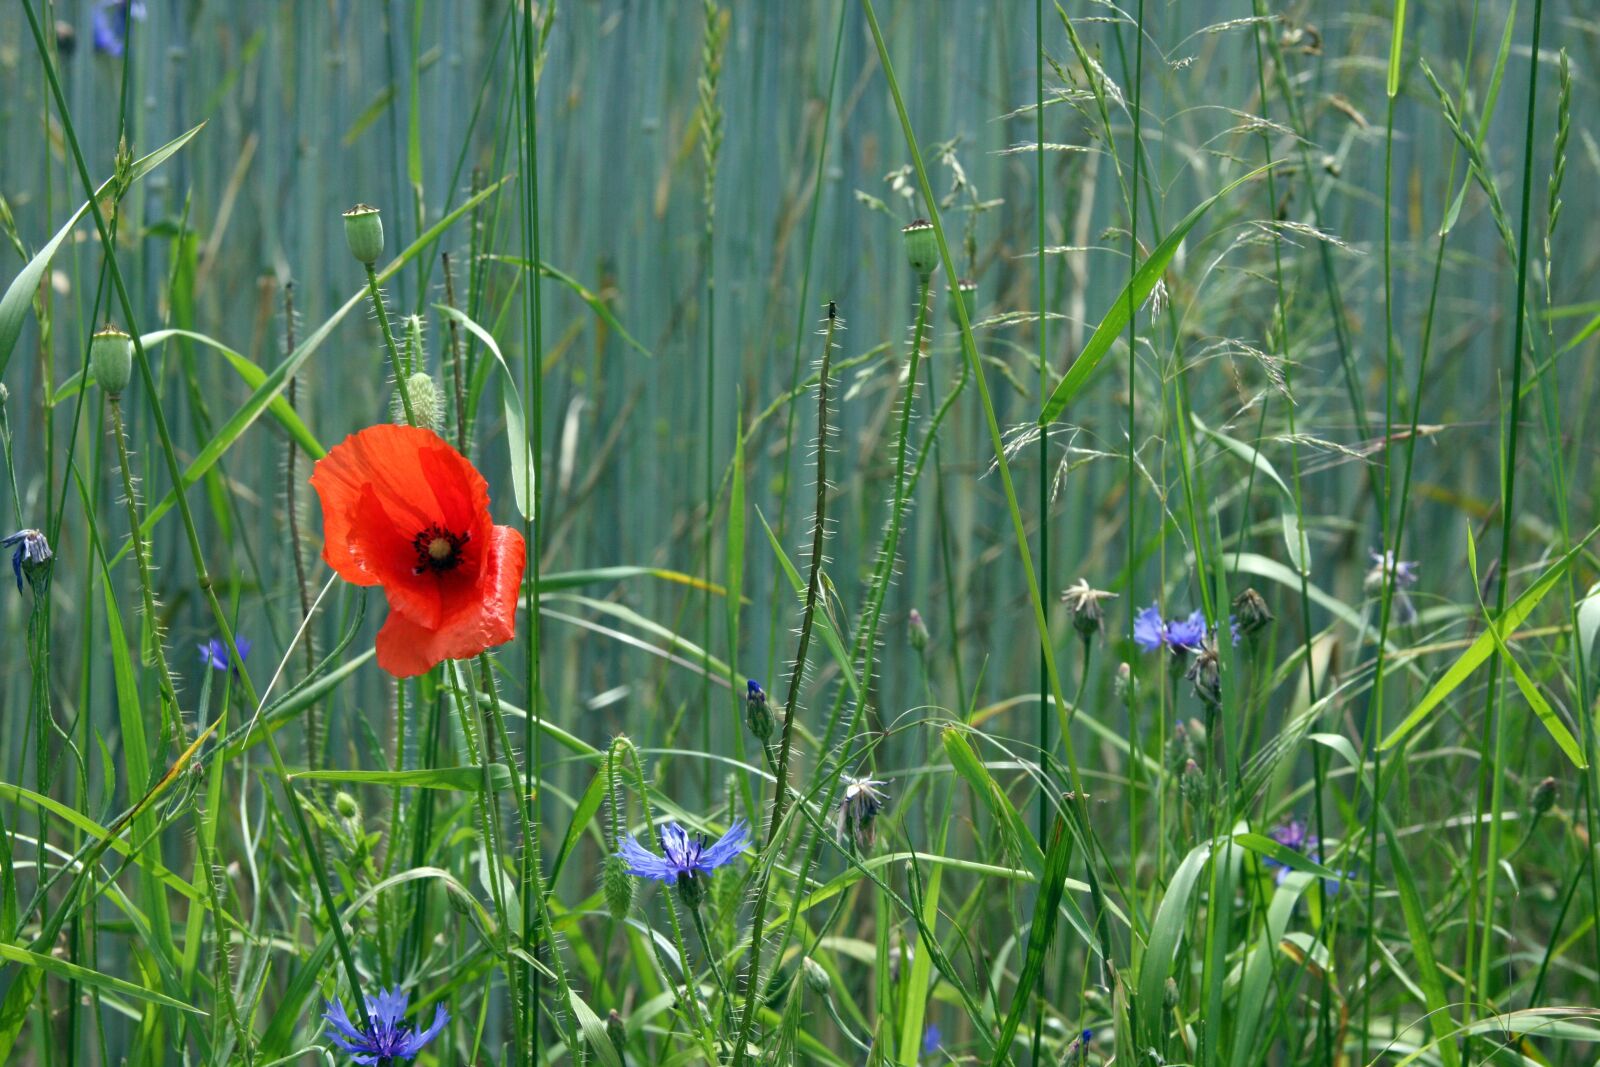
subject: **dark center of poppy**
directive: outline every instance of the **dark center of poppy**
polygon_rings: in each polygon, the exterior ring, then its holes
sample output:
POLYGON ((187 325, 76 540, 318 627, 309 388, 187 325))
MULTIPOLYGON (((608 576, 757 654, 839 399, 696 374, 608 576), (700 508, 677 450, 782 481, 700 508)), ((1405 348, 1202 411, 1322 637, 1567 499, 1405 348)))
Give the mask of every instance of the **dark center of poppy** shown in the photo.
POLYGON ((456 534, 436 524, 432 524, 415 534, 412 544, 417 556, 417 565, 412 573, 420 575, 427 570, 437 574, 451 571, 461 563, 464 547, 470 538, 470 532, 456 534))

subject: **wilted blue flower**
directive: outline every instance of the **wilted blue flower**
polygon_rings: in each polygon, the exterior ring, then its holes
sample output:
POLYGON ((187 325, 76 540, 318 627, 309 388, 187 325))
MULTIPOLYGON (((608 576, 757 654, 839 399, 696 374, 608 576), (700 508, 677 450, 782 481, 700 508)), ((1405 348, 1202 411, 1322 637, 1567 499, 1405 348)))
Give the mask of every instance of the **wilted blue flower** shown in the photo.
MULTIPOLYGON (((212 638, 197 645, 202 664, 219 671, 229 670, 230 662, 229 650, 225 642, 218 638, 212 638)), ((241 662, 248 657, 252 644, 249 639, 236 635, 235 644, 238 650, 241 662)))
POLYGON ((43 564, 52 559, 53 555, 45 535, 37 529, 23 529, 1 540, 0 547, 15 547, 11 557, 19 594, 22 590, 24 564, 30 568, 43 564))
POLYGON ((925 1057, 935 1054, 941 1048, 942 1035, 939 1027, 934 1023, 929 1022, 925 1028, 921 1045, 921 1055, 925 1057))
POLYGON ((1162 619, 1158 606, 1153 604, 1139 612, 1135 618, 1133 632, 1134 639, 1141 649, 1147 652, 1166 647, 1176 653, 1189 652, 1198 649, 1206 634, 1206 626, 1203 611, 1197 609, 1185 618, 1162 619))
POLYGON ((366 998, 368 1019, 365 1027, 359 1029, 350 1021, 342 1002, 329 1001, 323 1017, 331 1026, 330 1036, 339 1047, 352 1055, 353 1061, 360 1064, 386 1064, 415 1058, 424 1045, 439 1033, 450 1019, 443 1003, 437 1006, 432 1024, 422 1032, 402 1023, 410 996, 397 987, 366 998))
POLYGON ((875 842, 875 821, 888 797, 879 787, 888 783, 864 777, 845 776, 843 780, 845 787, 837 812, 836 830, 840 840, 853 839, 859 849, 866 852, 875 842))
POLYGON ((139 0, 101 0, 95 6, 92 17, 93 33, 93 44, 95 51, 120 58, 125 52, 127 34, 130 20, 144 21, 146 14, 145 5, 139 0))
POLYGON ((686 904, 693 907, 699 903, 702 877, 733 861, 744 851, 749 839, 748 826, 739 818, 720 839, 708 845, 705 834, 692 834, 674 821, 660 828, 659 835, 663 856, 658 856, 644 848, 631 833, 621 840, 616 855, 626 862, 628 873, 638 877, 676 884, 686 904))

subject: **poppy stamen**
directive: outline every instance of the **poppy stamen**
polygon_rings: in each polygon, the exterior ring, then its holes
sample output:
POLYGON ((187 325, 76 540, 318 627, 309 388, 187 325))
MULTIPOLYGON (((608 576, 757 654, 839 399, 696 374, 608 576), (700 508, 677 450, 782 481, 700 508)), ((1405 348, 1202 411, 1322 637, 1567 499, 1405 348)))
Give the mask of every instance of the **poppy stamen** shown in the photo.
POLYGON ((419 575, 429 570, 435 574, 448 572, 456 568, 462 561, 464 547, 470 539, 470 531, 458 535, 437 524, 431 524, 413 536, 412 544, 417 554, 418 564, 412 572, 419 575))

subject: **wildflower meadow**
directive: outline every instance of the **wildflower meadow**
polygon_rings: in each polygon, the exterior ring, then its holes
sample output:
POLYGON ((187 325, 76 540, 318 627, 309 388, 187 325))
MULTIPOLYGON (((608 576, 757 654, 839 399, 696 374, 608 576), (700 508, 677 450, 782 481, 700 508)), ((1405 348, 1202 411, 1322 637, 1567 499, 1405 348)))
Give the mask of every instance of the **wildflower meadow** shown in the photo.
POLYGON ((1591 421, 1600 402, 1600 11, 1592 0, 495 0, 8 0, 0 6, 0 712, 0 1062, 34 1065, 1006 1065, 1150 1067, 1600 1065, 1600 469, 1591 421))

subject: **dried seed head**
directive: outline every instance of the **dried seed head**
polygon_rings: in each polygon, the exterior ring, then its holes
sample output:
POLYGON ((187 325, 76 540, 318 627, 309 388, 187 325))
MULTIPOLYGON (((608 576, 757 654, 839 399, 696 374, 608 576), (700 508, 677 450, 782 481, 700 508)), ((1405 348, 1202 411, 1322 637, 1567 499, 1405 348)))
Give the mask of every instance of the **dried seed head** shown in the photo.
POLYGON ((1273 621, 1275 617, 1263 597, 1251 586, 1239 594, 1232 603, 1235 619, 1241 634, 1248 636, 1260 631, 1273 621))

